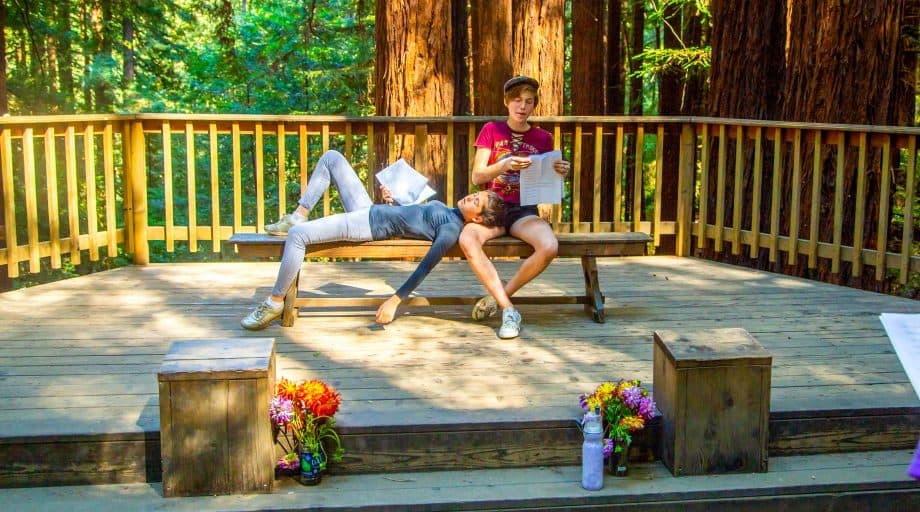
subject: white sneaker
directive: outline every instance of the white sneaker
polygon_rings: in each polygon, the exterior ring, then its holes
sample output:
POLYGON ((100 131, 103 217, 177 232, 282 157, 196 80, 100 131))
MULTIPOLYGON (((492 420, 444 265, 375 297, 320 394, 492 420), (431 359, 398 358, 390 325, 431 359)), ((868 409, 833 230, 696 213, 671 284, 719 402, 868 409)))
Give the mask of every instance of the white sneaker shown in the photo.
POLYGON ((504 308, 502 315, 502 324, 498 332, 498 337, 502 339, 511 339, 519 336, 521 325, 521 315, 514 307, 504 308))
POLYGON ((498 310, 498 306, 494 298, 490 295, 487 295, 478 300, 472 311, 472 318, 476 321, 482 321, 495 316, 498 310))
POLYGON ((286 235, 289 230, 298 224, 305 222, 306 218, 293 214, 286 214, 275 223, 266 225, 265 228, 266 232, 272 235, 281 236, 286 235))
POLYGON ((284 308, 282 303, 276 309, 262 301, 251 313, 241 320, 241 326, 249 330, 261 330, 265 328, 276 319, 282 316, 284 308))

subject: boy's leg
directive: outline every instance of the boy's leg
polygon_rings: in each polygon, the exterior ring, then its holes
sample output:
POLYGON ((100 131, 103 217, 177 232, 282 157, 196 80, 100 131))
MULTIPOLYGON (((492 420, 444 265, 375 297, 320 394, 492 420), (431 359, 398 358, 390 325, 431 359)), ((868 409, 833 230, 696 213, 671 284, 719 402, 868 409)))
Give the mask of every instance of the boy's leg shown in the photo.
POLYGON ((274 235, 284 235, 293 227, 306 221, 310 212, 333 182, 338 187, 340 198, 347 213, 368 208, 372 205, 372 201, 359 178, 344 156, 333 150, 325 152, 317 163, 302 194, 295 213, 283 216, 278 222, 264 226, 267 232, 274 235))
POLYGON ((325 153, 318 162, 298 203, 309 213, 333 181, 336 185, 344 208, 348 212, 369 208, 373 203, 360 179, 350 164, 343 155, 336 151, 330 150, 325 153))
POLYGON ((306 247, 310 244, 338 241, 368 241, 372 239, 372 235, 369 220, 369 209, 355 211, 327 216, 300 224, 291 229, 286 240, 278 277, 272 291, 272 296, 278 298, 283 297, 303 263, 306 247))
MULTIPOLYGON (((247 316, 240 322, 245 329, 256 330, 263 329, 283 314, 285 296, 289 293, 291 285, 298 276, 308 244, 338 241, 370 241, 372 237, 369 220, 369 209, 364 209, 351 212, 333 215, 295 225, 288 234, 277 278, 270 297, 261 303, 247 316)), ((296 289, 287 299, 296 298, 296 289)))

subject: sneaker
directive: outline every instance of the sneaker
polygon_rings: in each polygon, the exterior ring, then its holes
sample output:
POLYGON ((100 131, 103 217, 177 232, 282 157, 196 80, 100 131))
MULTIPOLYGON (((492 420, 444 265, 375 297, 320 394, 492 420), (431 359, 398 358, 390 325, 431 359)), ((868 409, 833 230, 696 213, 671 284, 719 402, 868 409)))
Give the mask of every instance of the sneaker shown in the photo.
POLYGON ((286 235, 289 230, 296 225, 306 221, 303 217, 292 215, 294 214, 285 214, 280 220, 275 223, 266 225, 265 229, 269 234, 281 236, 286 235))
POLYGON ((283 310, 283 305, 275 309, 270 306, 263 301, 248 315, 240 322, 242 327, 249 330, 261 330, 265 328, 272 322, 282 316, 283 310))
POLYGON ((478 300, 472 311, 472 318, 476 321, 482 321, 495 316, 498 310, 498 306, 495 300, 491 295, 487 295, 478 300))
POLYGON ((503 321, 498 333, 499 338, 504 339, 509 339, 517 337, 520 333, 521 321, 521 316, 516 309, 510 307, 504 309, 502 316, 503 321))

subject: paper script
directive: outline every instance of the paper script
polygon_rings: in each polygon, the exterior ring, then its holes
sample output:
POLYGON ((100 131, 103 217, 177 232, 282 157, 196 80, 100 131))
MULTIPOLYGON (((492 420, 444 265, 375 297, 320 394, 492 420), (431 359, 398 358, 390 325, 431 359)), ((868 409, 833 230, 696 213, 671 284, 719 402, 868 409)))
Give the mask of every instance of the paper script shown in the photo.
POLYGON ((520 205, 555 204, 561 203, 563 192, 563 178, 553 168, 554 163, 562 159, 562 153, 557 150, 537 155, 530 155, 531 166, 520 171, 520 205))
POLYGON ((427 185, 428 179, 413 168, 403 159, 399 159, 398 161, 377 173, 376 178, 380 184, 388 188, 395 202, 401 205, 419 204, 437 193, 427 185))
POLYGON ((900 361, 915 391, 920 399, 920 314, 906 314, 882 313, 879 318, 884 327, 900 361))

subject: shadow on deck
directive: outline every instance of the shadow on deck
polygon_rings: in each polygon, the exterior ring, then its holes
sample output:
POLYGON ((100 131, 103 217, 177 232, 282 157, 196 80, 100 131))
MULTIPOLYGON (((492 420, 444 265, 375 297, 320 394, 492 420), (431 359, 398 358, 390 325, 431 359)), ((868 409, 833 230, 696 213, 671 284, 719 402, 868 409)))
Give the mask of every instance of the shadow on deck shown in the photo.
MULTIPOLYGON (((240 328, 237 321, 270 290, 276 263, 168 264, 124 268, 0 295, 0 487, 156 482, 160 479, 157 369, 172 340, 255 336, 276 338, 279 376, 323 379, 335 385, 345 399, 338 417, 348 455, 345 463, 332 468, 339 474, 486 469, 569 466, 579 463, 581 437, 572 420, 579 412, 577 396, 605 380, 636 377, 652 388, 652 331, 736 327, 747 329, 773 356, 769 452, 771 457, 891 450, 909 454, 920 434, 920 405, 877 317, 882 312, 920 313, 920 302, 690 258, 642 257, 599 261, 600 281, 606 298, 607 324, 595 324, 576 306, 523 306, 524 330, 517 341, 497 340, 498 318, 482 324, 469 320, 467 307, 410 308, 384 329, 375 328, 370 310, 302 311, 296 326, 249 333, 240 328)), ((306 264, 300 287, 321 294, 377 295, 391 292, 413 268, 413 262, 306 264)), ((427 296, 480 289, 464 261, 443 262, 418 291, 427 296)), ((560 260, 521 293, 532 295, 580 291, 583 282, 578 262, 560 260)), ((637 441, 632 458, 653 464, 658 432, 654 423, 637 441)), ((498 262, 501 275, 510 275, 517 262, 498 262)))

